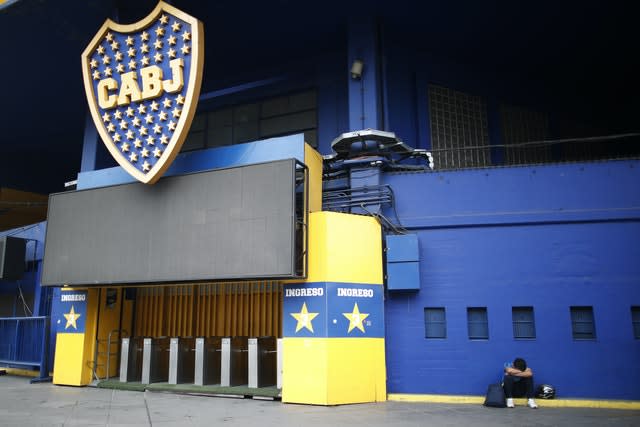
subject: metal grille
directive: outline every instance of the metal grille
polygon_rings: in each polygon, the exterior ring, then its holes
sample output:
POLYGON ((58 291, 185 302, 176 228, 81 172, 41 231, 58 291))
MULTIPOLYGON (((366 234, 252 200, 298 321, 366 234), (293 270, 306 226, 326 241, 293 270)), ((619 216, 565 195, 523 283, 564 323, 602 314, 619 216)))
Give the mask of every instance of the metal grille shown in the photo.
POLYGON ((432 151, 436 168, 443 169, 453 169, 488 166, 490 162, 487 110, 486 103, 482 97, 470 95, 443 87, 430 85, 428 91, 431 131, 432 151))
POLYGON ((515 339, 532 339, 536 337, 534 317, 533 307, 512 307, 513 333, 515 339))
POLYGON ((519 145, 519 144, 537 141, 544 141, 548 135, 548 119, 547 114, 512 106, 503 105, 500 110, 501 115, 502 131, 505 147, 505 164, 546 163, 552 160, 550 145, 542 143, 539 145, 534 144, 528 145, 519 145))

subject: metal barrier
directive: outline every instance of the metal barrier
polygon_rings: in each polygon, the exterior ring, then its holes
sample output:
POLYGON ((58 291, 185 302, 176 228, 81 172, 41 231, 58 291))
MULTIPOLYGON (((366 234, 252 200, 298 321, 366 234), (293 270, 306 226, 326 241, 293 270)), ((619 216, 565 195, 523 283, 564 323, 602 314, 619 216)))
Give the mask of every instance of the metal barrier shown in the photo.
POLYGON ((212 384, 221 384, 221 343, 222 339, 219 337, 209 337, 207 338, 197 338, 195 341, 195 363, 194 384, 202 386, 212 384))
POLYGON ((0 365, 7 366, 17 366, 25 368, 39 368, 39 376, 31 380, 31 382, 49 381, 51 379, 48 374, 48 343, 50 318, 45 316, 39 317, 16 317, 0 318, 0 365))
POLYGON ((221 371, 221 386, 226 387, 248 385, 248 337, 232 337, 230 338, 222 338, 221 371))
POLYGON ((134 337, 132 338, 123 338, 121 346, 120 373, 120 382, 140 382, 142 377, 143 345, 143 337, 134 337))
POLYGON ((277 343, 275 337, 261 337, 257 338, 249 338, 248 343, 248 388, 258 388, 275 386, 277 383, 277 343))
POLYGON ((169 357, 170 347, 170 340, 166 337, 158 338, 144 338, 143 343, 143 353, 142 374, 141 383, 148 384, 156 382, 168 382, 168 376, 169 357))
POLYGON ((169 368, 168 384, 190 383, 194 383, 195 349, 195 340, 191 337, 183 337, 181 338, 170 338, 170 345, 169 368))

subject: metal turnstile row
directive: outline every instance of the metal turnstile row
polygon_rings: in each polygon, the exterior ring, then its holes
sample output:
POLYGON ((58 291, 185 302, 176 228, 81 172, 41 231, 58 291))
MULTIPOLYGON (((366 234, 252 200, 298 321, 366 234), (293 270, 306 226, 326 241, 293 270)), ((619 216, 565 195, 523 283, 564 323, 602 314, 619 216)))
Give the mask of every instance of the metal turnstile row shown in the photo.
POLYGON ((120 373, 120 382, 139 382, 146 384, 161 382, 172 384, 188 383, 202 386, 218 384, 223 387, 238 386, 248 386, 249 388, 276 387, 281 389, 282 355, 282 340, 274 337, 261 337, 253 338, 243 337, 171 338, 167 337, 155 338, 134 337, 122 339, 120 373))

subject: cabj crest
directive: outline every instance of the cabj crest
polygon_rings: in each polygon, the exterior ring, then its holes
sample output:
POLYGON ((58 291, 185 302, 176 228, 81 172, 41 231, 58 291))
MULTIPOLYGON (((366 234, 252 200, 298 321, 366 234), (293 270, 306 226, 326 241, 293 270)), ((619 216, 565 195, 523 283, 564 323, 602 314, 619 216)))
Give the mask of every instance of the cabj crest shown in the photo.
POLYGON ((186 137, 195 112, 200 91, 203 65, 204 39, 202 25, 198 20, 161 1, 147 17, 134 24, 123 25, 107 20, 82 54, 82 65, 85 89, 91 113, 101 138, 112 155, 125 170, 141 182, 151 184, 158 180, 179 152, 186 137))

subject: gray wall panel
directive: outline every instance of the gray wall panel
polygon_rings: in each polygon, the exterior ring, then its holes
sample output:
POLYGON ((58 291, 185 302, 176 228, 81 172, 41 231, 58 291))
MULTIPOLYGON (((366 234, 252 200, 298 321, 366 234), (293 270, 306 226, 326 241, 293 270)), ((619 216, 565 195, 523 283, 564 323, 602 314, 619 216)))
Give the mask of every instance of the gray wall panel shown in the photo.
POLYGON ((295 273, 293 258, 294 208, 294 181, 295 163, 292 159, 275 162, 166 178, 153 185, 132 184, 81 191, 55 194, 50 197, 42 281, 43 285, 165 282, 200 280, 294 277, 295 273))

